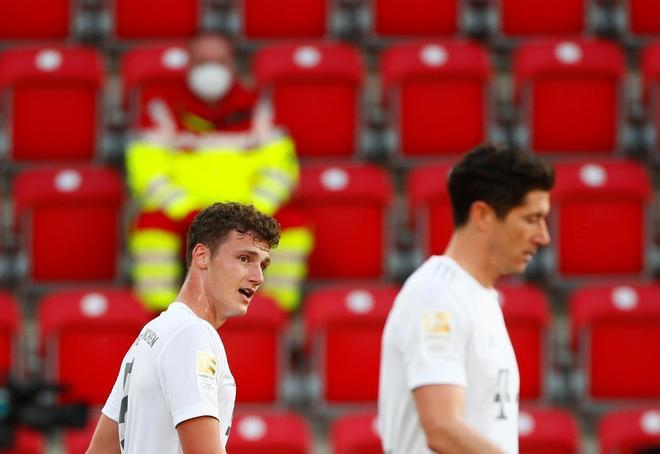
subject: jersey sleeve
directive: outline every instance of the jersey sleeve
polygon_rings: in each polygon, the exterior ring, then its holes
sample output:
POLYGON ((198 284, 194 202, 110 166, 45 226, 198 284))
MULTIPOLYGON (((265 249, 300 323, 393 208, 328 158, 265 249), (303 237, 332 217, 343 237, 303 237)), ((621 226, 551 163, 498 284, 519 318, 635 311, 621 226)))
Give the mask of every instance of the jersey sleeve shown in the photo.
POLYGON ((404 365, 407 384, 411 390, 424 385, 441 384, 457 385, 465 387, 467 383, 465 367, 466 347, 466 326, 465 314, 455 302, 449 292, 441 292, 427 285, 408 289, 401 295, 407 313, 401 320, 398 328, 400 349, 404 365))
POLYGON ((106 402, 101 411, 104 415, 116 422, 119 422, 119 417, 121 404, 122 392, 122 382, 121 377, 124 375, 122 370, 124 366, 122 366, 119 372, 116 380, 106 402))
POLYGON ((164 348, 157 361, 157 371, 160 383, 175 426, 186 420, 201 416, 211 416, 218 419, 218 379, 219 375, 218 364, 219 358, 217 345, 204 327, 193 324, 181 329, 164 348))

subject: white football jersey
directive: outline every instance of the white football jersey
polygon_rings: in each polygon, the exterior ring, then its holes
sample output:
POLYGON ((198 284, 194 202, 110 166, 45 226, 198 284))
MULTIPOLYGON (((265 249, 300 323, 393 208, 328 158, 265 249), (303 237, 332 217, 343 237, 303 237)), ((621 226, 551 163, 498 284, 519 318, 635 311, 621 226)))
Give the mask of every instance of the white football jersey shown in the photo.
POLYGON ((138 337, 125 356, 117 380, 101 413, 118 423, 120 444, 124 453, 152 453, 165 454, 182 452, 176 426, 183 421, 200 416, 211 416, 218 419, 222 443, 226 445, 230 429, 236 393, 236 385, 229 369, 224 348, 217 332, 208 322, 196 316, 189 307, 176 301, 164 312, 144 326, 138 337))
POLYGON ((519 374, 516 359, 505 325, 496 290, 485 288, 448 256, 432 256, 406 281, 390 312, 383 332, 378 403, 379 429, 384 450, 387 454, 430 453, 418 416, 412 392, 417 387, 435 384, 459 385, 466 390, 462 416, 467 424, 509 454, 518 454, 518 410, 519 374))

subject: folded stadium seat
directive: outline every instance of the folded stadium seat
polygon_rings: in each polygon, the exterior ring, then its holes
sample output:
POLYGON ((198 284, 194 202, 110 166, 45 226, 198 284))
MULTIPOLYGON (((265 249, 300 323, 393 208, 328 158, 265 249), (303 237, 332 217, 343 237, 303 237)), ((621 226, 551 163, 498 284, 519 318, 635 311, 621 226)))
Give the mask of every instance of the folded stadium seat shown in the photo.
POLYGON ((73 0, 0 0, 0 40, 37 39, 64 39, 69 36, 72 25, 73 0))
POLYGON ((622 79, 625 68, 624 56, 615 44, 603 41, 583 40, 568 41, 546 40, 521 44, 515 56, 514 69, 517 102, 521 121, 516 135, 520 145, 540 153, 572 154, 577 153, 614 153, 619 146, 619 137, 623 114, 622 91, 622 79))
POLYGON ((586 386, 584 394, 589 401, 625 399, 647 400, 652 399, 660 400, 660 303, 660 285, 642 284, 585 286, 570 296, 571 337, 572 345, 577 354, 580 373, 586 386))
POLYGON ((201 30, 200 23, 202 12, 200 0, 111 0, 107 2, 111 19, 111 34, 113 38, 124 40, 131 39, 172 38, 183 37, 193 37, 201 30))
POLYGON ((509 336, 513 345, 519 368, 521 385, 520 390, 520 399, 538 400, 545 397, 545 384, 549 361, 548 343, 548 331, 550 319, 549 305, 545 294, 539 289, 530 285, 518 286, 499 286, 500 301, 509 336))
POLYGON ((446 36, 455 35, 459 32, 462 12, 466 0, 370 0, 372 33, 379 37, 433 36, 446 36))
POLYGON ((254 403, 275 403, 278 399, 287 364, 287 353, 285 348, 283 335, 287 319, 286 314, 279 309, 274 300, 259 294, 251 304, 246 316, 233 318, 224 323, 218 331, 226 351, 232 374, 239 385, 237 389, 237 404, 254 403))
POLYGON ((269 0, 242 0, 238 2, 239 16, 242 20, 241 33, 246 39, 259 39, 322 38, 327 34, 329 28, 331 4, 336 0, 280 0, 276 2, 269 0))
POLYGON ((118 276, 123 199, 124 195, 122 179, 116 170, 108 168, 79 166, 75 167, 44 168, 21 171, 14 180, 13 199, 15 214, 15 227, 27 266, 26 274, 27 282, 39 284, 90 281, 110 281, 118 276))
POLYGON ((641 61, 641 70, 643 82, 643 102, 647 111, 647 122, 650 133, 647 135, 653 138, 649 140, 651 149, 657 158, 660 147, 660 42, 646 46, 642 52, 641 61))
POLYGON ((371 412, 355 413, 347 414, 337 418, 332 424, 330 431, 330 441, 333 454, 382 454, 383 452, 379 436, 377 424, 377 414, 375 410, 371 412))
POLYGON ((358 148, 360 127, 362 122, 361 103, 361 90, 364 70, 360 52, 347 44, 324 42, 311 42, 307 44, 286 44, 264 47, 254 55, 253 73, 261 88, 267 90, 273 102, 275 111, 275 122, 288 128, 295 141, 298 155, 302 158, 315 157, 351 157, 358 148))
POLYGON ((557 408, 527 408, 523 407, 520 412, 519 419, 519 454, 579 454, 580 437, 578 425, 574 416, 568 411, 557 408))
POLYGON ((440 163, 436 164, 419 166, 411 171, 407 178, 407 191, 411 226, 413 230, 420 253, 424 257, 443 254, 453 231, 452 209, 447 186, 447 181, 452 165, 448 163, 440 163))
POLYGON ((392 46, 383 52, 380 74, 383 85, 383 101, 390 112, 391 124, 396 140, 395 150, 407 157, 427 157, 462 153, 483 142, 488 135, 489 121, 489 86, 491 72, 488 55, 482 47, 474 43, 463 41, 426 41, 392 46))
POLYGON ((227 451, 233 454, 252 454, 257 453, 280 454, 309 454, 312 450, 312 434, 308 423, 304 417, 296 413, 284 411, 269 411, 263 410, 256 412, 244 412, 235 414, 232 424, 231 431, 227 446, 227 451))
POLYGON ((386 274, 387 249, 389 242, 388 209, 392 194, 392 187, 388 175, 384 169, 368 164, 345 164, 343 165, 307 165, 302 167, 300 181, 294 193, 291 204, 304 212, 314 233, 314 248, 308 262, 310 279, 357 279, 380 278, 386 274))
POLYGON ((0 53, 0 107, 4 110, 9 159, 16 161, 38 161, 89 160, 94 156, 102 125, 101 110, 101 91, 104 74, 102 58, 98 52, 92 49, 74 46, 43 46, 15 47, 0 53))
POLYGON ((52 292, 42 299, 38 311, 39 333, 44 362, 44 370, 48 379, 66 385, 70 389, 61 395, 62 402, 82 401, 90 405, 103 405, 107 398, 117 377, 121 362, 127 350, 136 339, 143 325, 148 321, 149 317, 138 300, 129 290, 112 290, 92 291, 82 290, 52 292))
POLYGON ((625 0, 624 3, 627 8, 628 28, 628 32, 634 36, 647 37, 652 37, 660 35, 660 0, 625 0))
POLYGON ((587 29, 588 2, 584 0, 555 0, 551 2, 543 0, 494 0, 493 4, 498 20, 498 34, 503 35, 508 38, 540 36, 577 36, 584 33, 587 29))
POLYGON ((372 402, 377 400, 381 337, 387 316, 399 289, 393 286, 373 285, 364 287, 341 286, 315 290, 306 297, 304 313, 307 351, 312 363, 313 372, 320 381, 320 400, 327 405, 372 402))
POLYGON ((606 414, 601 418, 598 429, 598 439, 600 446, 600 454, 654 454, 660 451, 660 404, 653 407, 647 405, 643 408, 618 410, 606 414))
POLYGON ((88 417, 87 423, 85 427, 80 429, 75 428, 66 430, 62 438, 63 444, 63 454, 86 454, 88 448, 100 416, 100 411, 98 412, 90 411, 88 417))
POLYGON ((636 162, 614 161, 591 161, 583 160, 555 164, 556 184, 551 194, 554 206, 550 216, 554 240, 551 246, 556 253, 557 259, 556 272, 565 277, 576 277, 626 275, 640 275, 646 273, 647 227, 646 212, 651 192, 651 184, 644 168, 636 162))
POLYGON ((127 124, 132 128, 150 126, 147 109, 150 101, 156 98, 162 99, 166 104, 171 103, 183 96, 182 89, 184 85, 189 55, 184 43, 174 43, 169 45, 157 44, 141 45, 125 52, 121 60, 121 75, 123 94, 123 106, 128 114, 127 124))
POLYGON ((20 314, 18 306, 12 295, 5 292, 0 292, 0 385, 3 384, 7 374, 15 370, 17 359, 17 345, 20 322, 20 314))

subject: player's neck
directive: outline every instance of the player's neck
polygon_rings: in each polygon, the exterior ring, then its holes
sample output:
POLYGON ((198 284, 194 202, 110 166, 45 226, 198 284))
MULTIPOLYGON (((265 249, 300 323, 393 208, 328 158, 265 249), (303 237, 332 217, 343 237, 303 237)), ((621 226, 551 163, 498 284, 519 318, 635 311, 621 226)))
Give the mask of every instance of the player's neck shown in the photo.
POLYGON ((481 238, 469 231, 463 230, 456 230, 452 235, 445 251, 445 255, 451 258, 485 288, 492 288, 499 276, 488 259, 487 250, 486 246, 481 238))
POLYGON ((193 272, 187 275, 176 300, 188 306, 196 316, 210 323, 216 329, 224 323, 225 319, 219 320, 214 307, 208 299, 203 286, 200 276, 193 272))

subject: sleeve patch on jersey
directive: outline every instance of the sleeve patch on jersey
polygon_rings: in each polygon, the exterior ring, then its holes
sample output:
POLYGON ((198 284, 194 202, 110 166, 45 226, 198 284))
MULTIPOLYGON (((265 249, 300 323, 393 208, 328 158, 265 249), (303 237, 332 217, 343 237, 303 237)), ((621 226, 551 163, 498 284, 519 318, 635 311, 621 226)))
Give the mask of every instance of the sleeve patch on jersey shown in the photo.
POLYGON ((204 351, 197 351, 197 365, 196 369, 197 375, 197 385, 199 390, 206 401, 217 407, 217 389, 218 385, 216 376, 217 376, 217 357, 212 353, 204 351))
POLYGON ((423 330, 425 335, 439 335, 451 333, 452 329, 451 322, 452 318, 450 313, 442 311, 440 312, 428 312, 423 315, 423 330))
POLYGON ((217 365, 217 360, 215 355, 211 353, 203 351, 197 351, 197 373, 200 375, 210 377, 215 377, 216 373, 217 365))

